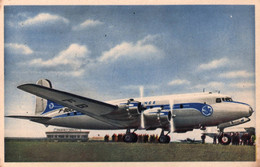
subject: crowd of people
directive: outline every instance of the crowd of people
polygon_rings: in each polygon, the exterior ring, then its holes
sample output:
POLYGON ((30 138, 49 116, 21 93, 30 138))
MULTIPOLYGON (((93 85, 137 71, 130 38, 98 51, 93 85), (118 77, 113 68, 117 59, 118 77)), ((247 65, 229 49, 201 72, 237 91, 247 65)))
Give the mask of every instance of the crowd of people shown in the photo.
MULTIPOLYGON (((159 136, 157 135, 139 134, 141 135, 137 135, 138 139, 137 138, 137 142, 142 143, 157 143, 159 138, 159 136)), ((123 134, 113 134, 111 140, 113 142, 123 142, 123 134)), ((109 138, 110 136, 109 135, 105 135, 104 140, 105 142, 109 142, 110 141, 109 138)))
MULTIPOLYGON (((255 134, 245 133, 244 132, 241 136, 241 134, 237 132, 232 133, 230 134, 231 142, 232 145, 255 145, 255 134)), ((214 136, 213 140, 213 144, 217 144, 217 136, 214 136)))
POLYGON ((231 133, 231 141, 232 145, 254 145, 255 143, 255 135, 253 134, 246 133, 242 134, 242 136, 240 136, 240 135, 237 131, 236 133, 231 133))
MULTIPOLYGON (((255 135, 253 134, 245 133, 241 135, 240 133, 236 132, 237 133, 232 133, 230 134, 231 140, 231 144, 234 145, 254 145, 255 143, 255 135)), ((139 134, 141 135, 137 135, 138 139, 137 138, 137 142, 142 143, 158 143, 159 136, 157 135, 139 134)), ((105 135, 104 140, 106 142, 112 141, 113 142, 123 142, 123 134, 113 134, 111 138, 111 140, 109 135, 105 135)), ((217 144, 217 137, 216 135, 213 139, 213 144, 217 144)), ((202 135, 202 145, 203 143, 204 145, 206 136, 204 135, 202 135)))

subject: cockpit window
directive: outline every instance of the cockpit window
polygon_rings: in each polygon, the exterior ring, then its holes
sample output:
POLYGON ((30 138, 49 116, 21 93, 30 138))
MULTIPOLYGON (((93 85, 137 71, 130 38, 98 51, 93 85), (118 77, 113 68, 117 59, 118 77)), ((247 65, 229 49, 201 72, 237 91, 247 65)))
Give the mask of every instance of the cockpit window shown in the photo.
POLYGON ((221 98, 216 98, 216 103, 221 103, 221 98))
POLYGON ((223 101, 229 102, 233 101, 232 98, 226 97, 228 98, 222 98, 223 101))
POLYGON ((230 98, 225 98, 225 101, 234 101, 230 98))

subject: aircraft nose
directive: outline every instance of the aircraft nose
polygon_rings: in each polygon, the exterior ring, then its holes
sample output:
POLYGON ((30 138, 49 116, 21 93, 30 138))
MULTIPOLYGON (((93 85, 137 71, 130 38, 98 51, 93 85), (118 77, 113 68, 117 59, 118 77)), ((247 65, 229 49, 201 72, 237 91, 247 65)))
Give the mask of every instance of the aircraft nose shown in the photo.
POLYGON ((249 116, 251 116, 252 115, 254 111, 253 111, 252 107, 249 107, 249 116))

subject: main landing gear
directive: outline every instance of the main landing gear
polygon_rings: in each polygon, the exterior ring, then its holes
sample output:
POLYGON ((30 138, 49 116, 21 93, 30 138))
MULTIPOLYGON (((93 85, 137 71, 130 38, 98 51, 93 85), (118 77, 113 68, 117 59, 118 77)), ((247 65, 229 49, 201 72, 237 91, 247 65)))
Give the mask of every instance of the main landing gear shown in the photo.
POLYGON ((170 141, 170 136, 167 135, 169 134, 168 132, 165 136, 164 134, 164 130, 163 129, 159 138, 159 143, 169 143, 170 141))
POLYGON ((132 133, 131 134, 130 129, 127 129, 127 131, 125 135, 123 137, 123 141, 128 143, 132 142, 133 143, 137 142, 138 138, 138 137, 134 132, 132 133))

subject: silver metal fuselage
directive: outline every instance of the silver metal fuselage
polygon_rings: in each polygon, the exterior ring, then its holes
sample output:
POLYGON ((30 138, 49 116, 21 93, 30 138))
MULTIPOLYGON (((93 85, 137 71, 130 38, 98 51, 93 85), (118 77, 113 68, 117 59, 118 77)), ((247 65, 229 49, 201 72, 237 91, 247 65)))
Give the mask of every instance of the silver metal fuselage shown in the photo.
MULTIPOLYGON (((176 132, 183 132, 197 128, 203 127, 214 126, 231 121, 243 118, 247 118, 252 115, 253 109, 247 104, 238 102, 230 101, 224 100, 232 97, 225 95, 221 94, 207 93, 197 93, 195 94, 181 94, 175 95, 159 96, 140 98, 136 98, 135 101, 139 101, 147 108, 163 108, 167 110, 171 111, 172 115, 173 122, 176 132), (222 101, 217 101, 220 99, 222 101)), ((126 121, 121 120, 122 122, 122 126, 114 126, 99 120, 93 118, 84 114, 79 114, 67 113, 67 114, 56 112, 58 111, 53 111, 47 114, 53 119, 45 120, 34 119, 31 121, 42 123, 47 125, 51 125, 75 128, 85 129, 102 130, 125 129, 142 129, 141 124, 141 115, 134 119, 130 119, 126 121)), ((109 101, 106 103, 114 104, 118 105, 125 102, 129 99, 121 99, 119 100, 109 101)))

